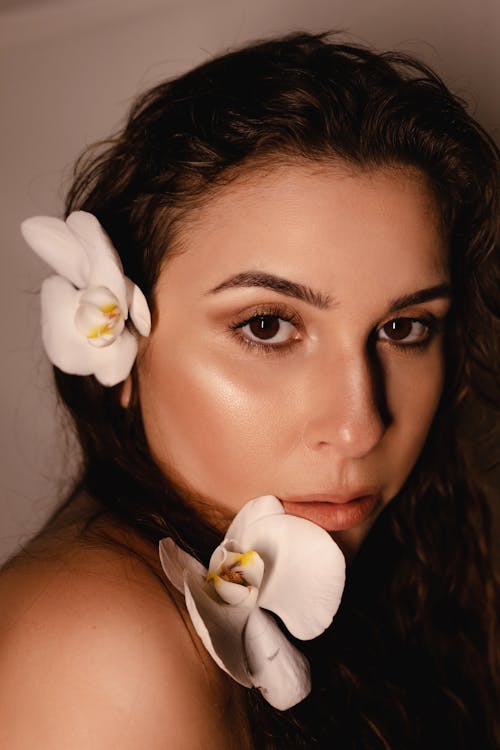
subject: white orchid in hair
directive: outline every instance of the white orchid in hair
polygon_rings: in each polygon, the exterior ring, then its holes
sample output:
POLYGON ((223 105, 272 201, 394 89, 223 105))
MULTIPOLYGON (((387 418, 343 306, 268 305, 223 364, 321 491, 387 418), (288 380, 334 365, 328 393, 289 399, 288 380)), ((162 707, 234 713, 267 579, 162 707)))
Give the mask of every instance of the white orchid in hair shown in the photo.
POLYGON ((263 496, 248 502, 234 518, 223 541, 212 554, 208 569, 176 545, 170 537, 160 541, 160 559, 166 575, 173 585, 185 596, 186 606, 196 631, 208 651, 217 664, 239 683, 247 687, 257 687, 269 703, 280 710, 288 709, 304 699, 311 690, 310 670, 308 660, 286 637, 268 610, 278 616, 292 635, 301 640, 309 640, 321 634, 330 624, 339 606, 345 582, 345 562, 341 551, 327 532, 310 521, 286 514, 280 501, 275 496, 263 496))
POLYGON ((113 386, 127 378, 137 354, 137 338, 125 325, 129 314, 139 335, 148 336, 151 328, 150 314, 146 300, 140 289, 124 275, 121 261, 111 241, 95 216, 82 210, 70 214, 65 222, 54 217, 38 216, 27 219, 21 225, 22 233, 29 246, 57 272, 43 282, 41 293, 42 323, 42 337, 47 354, 52 363, 68 374, 93 375, 105 386, 113 386))

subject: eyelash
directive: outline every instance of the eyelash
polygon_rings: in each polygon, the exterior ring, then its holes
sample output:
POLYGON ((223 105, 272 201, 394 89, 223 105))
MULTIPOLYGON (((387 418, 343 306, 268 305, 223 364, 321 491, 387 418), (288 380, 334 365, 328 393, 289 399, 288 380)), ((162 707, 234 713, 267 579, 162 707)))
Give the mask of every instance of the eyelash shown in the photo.
POLYGON ((295 337, 287 341, 279 344, 265 343, 265 341, 257 341, 246 337, 240 331, 247 325, 260 318, 276 318, 280 320, 291 324, 299 331, 304 327, 300 318, 296 313, 279 306, 256 309, 251 316, 247 317, 243 320, 234 322, 230 326, 231 331, 240 344, 255 351, 256 349, 266 354, 283 354, 290 350, 298 341, 295 337))
MULTIPOLYGON (((381 342, 403 353, 408 353, 425 350, 436 334, 443 330, 443 321, 430 314, 419 316, 404 316, 393 318, 387 321, 374 332, 375 343, 381 342), (427 329, 423 339, 419 341, 402 343, 389 338, 378 338, 378 334, 391 323, 402 320, 421 324, 427 329)), ((293 338, 288 341, 276 344, 250 339, 241 333, 243 328, 259 318, 275 318, 293 325, 299 331, 304 328, 301 319, 294 313, 284 308, 278 306, 264 308, 255 310, 252 315, 242 320, 234 322, 230 326, 231 331, 240 344, 252 350, 258 350, 266 354, 284 354, 295 346, 301 339, 293 338)))
POLYGON ((429 313, 421 316, 404 316, 393 318, 389 320, 377 329, 375 335, 379 334, 386 326, 397 321, 409 321, 412 323, 419 323, 425 327, 424 338, 418 341, 402 343, 398 343, 398 341, 387 338, 376 338, 376 343, 381 341, 403 353, 408 354, 425 350, 435 336, 443 330, 444 321, 435 317, 435 316, 429 313))

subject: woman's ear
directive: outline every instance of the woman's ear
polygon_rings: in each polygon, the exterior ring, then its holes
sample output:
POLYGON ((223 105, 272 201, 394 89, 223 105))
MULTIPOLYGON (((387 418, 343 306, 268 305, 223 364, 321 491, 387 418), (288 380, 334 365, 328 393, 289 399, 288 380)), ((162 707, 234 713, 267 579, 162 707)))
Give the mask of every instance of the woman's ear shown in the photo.
POLYGON ((120 394, 120 404, 124 409, 128 408, 130 402, 132 390, 132 379, 130 374, 122 384, 120 394))

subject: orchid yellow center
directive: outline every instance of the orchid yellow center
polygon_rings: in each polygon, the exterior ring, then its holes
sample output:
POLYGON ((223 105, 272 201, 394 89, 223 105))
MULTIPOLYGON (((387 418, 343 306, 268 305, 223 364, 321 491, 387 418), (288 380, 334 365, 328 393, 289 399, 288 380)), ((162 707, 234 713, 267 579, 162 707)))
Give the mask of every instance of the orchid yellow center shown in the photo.
POLYGON ((109 305, 105 305, 98 308, 101 312, 106 322, 89 330, 86 335, 88 339, 92 339, 112 333, 117 322, 121 315, 120 308, 116 305, 113 304, 109 305))
POLYGON ((106 346, 114 342, 124 329, 124 316, 117 298, 107 287, 91 287, 82 293, 79 306, 75 316, 75 324, 79 332, 94 346, 101 347, 106 346))
POLYGON ((243 585, 249 585, 244 575, 244 569, 252 564, 255 560, 256 552, 251 550, 237 556, 230 564, 225 564, 221 565, 218 574, 220 578, 229 582, 237 583, 243 585))
POLYGON ((260 563, 260 557, 254 550, 250 550, 244 553, 228 553, 222 563, 218 566, 216 570, 209 571, 206 578, 207 583, 212 581, 216 587, 220 580, 245 586, 253 585, 245 576, 245 567, 248 571, 256 565, 260 563))

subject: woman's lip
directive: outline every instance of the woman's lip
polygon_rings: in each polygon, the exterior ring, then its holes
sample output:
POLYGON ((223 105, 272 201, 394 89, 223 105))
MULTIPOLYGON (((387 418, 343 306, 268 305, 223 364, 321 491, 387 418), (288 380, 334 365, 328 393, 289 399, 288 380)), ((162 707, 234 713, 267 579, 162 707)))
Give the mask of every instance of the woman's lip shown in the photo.
POLYGON ((371 496, 376 496, 380 493, 374 486, 364 486, 350 492, 346 493, 323 492, 317 493, 294 495, 295 496, 280 497, 282 502, 293 503, 326 502, 328 503, 343 504, 362 497, 371 496))
POLYGON ((347 499, 343 496, 338 496, 338 500, 335 496, 311 495, 291 500, 281 500, 286 512, 313 522, 328 531, 338 531, 352 528, 363 522, 371 513, 379 502, 379 496, 375 494, 369 494, 347 499))

